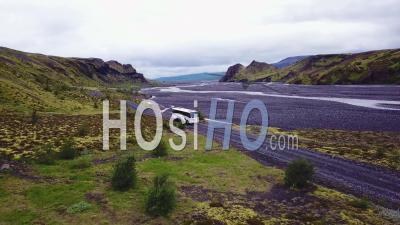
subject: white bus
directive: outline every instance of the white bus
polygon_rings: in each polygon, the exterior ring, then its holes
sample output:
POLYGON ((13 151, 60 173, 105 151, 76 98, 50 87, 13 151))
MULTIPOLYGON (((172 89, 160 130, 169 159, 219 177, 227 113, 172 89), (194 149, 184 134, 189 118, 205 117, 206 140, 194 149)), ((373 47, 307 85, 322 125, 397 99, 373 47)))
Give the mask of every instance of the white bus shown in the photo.
POLYGON ((193 110, 180 107, 171 107, 172 111, 172 116, 171 116, 174 120, 178 118, 179 118, 185 123, 192 124, 197 123, 199 122, 198 113, 196 110, 193 110))

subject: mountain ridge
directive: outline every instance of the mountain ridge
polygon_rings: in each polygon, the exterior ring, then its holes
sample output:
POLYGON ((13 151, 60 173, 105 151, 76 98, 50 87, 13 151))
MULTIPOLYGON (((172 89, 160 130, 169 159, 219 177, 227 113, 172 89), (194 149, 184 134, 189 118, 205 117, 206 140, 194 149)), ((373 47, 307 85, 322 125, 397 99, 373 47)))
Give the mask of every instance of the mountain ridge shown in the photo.
POLYGON ((140 72, 139 74, 131 64, 122 64, 114 60, 107 61, 97 58, 83 58, 52 56, 41 54, 24 52, 3 47, 0 47, 0 98, 1 108, 13 108, 22 111, 33 108, 44 111, 63 111, 67 110, 74 111, 79 108, 92 110, 94 97, 82 88, 101 89, 106 89, 113 86, 130 86, 143 84, 148 82, 140 72))
POLYGON ((259 81, 268 82, 272 81, 299 84, 400 84, 400 49, 387 49, 381 50, 344 54, 324 54, 308 56, 294 63, 282 68, 272 67, 254 72, 250 65, 237 70, 238 64, 229 67, 225 75, 220 81, 223 82, 248 81, 259 81))

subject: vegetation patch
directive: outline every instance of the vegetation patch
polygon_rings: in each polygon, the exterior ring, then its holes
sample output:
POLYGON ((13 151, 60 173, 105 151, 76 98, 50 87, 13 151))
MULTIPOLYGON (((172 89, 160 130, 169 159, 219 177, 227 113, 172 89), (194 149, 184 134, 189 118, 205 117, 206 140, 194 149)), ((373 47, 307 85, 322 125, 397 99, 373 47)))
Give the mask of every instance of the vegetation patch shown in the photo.
POLYGON ((370 203, 367 199, 363 198, 359 199, 355 199, 350 202, 350 204, 351 206, 365 210, 369 208, 370 207, 370 203))
POLYGON ((84 193, 92 189, 93 185, 88 182, 78 182, 80 183, 67 184, 45 185, 47 184, 37 185, 33 186, 26 191, 26 195, 28 200, 38 207, 42 208, 43 207, 56 209, 60 207, 68 207, 73 204, 82 200, 84 196, 84 193))
POLYGON ((88 158, 82 157, 74 161, 70 164, 70 168, 73 169, 85 169, 91 167, 91 162, 88 158))
POLYGON ((153 216, 165 216, 169 214, 176 206, 176 199, 175 188, 173 184, 168 180, 168 175, 164 174, 155 177, 153 181, 153 185, 150 189, 147 195, 146 206, 146 212, 153 216))
POLYGON ((69 138, 65 140, 60 149, 59 156, 60 159, 70 160, 73 159, 78 156, 78 154, 74 140, 71 138, 69 138))
MULTIPOLYGON (((18 169, 21 174, 7 173, 0 173, 0 224, 33 224, 45 221, 51 224, 93 224, 104 223, 127 224, 227 224, 229 220, 235 222, 234 215, 244 224, 327 224, 359 222, 370 224, 395 224, 395 222, 380 214, 372 203, 367 210, 352 206, 351 202, 354 198, 342 193, 318 186, 307 191, 284 188, 284 171, 277 168, 264 166, 242 152, 231 149, 223 152, 220 145, 215 143, 210 151, 205 151, 205 137, 199 135, 199 150, 193 150, 193 136, 190 132, 187 138, 187 147, 181 151, 169 151, 168 157, 153 158, 149 156, 148 152, 140 150, 135 143, 128 141, 128 148, 127 152, 113 151, 119 147, 119 133, 111 133, 110 143, 111 151, 101 151, 101 125, 95 121, 101 121, 100 115, 42 115, 38 123, 32 126, 30 122, 30 115, 6 115, 0 120, 1 148, 12 152, 9 156, 21 155, 21 159, 29 155, 38 156, 37 152, 43 148, 32 148, 48 142, 54 146, 54 151, 60 151, 64 139, 76 133, 81 122, 86 120, 91 128, 86 137, 74 137, 76 147, 79 153, 88 148, 87 154, 71 160, 56 160, 55 164, 49 165, 36 163, 28 164, 23 161, 7 160, 13 170, 18 169), (154 188, 153 178, 167 171, 175 186, 175 207, 165 216, 155 217, 148 214, 146 208, 150 193, 154 188), (125 191, 114 191, 110 185, 116 162, 130 155, 135 155, 135 166, 136 174, 136 188, 130 188, 125 191), (16 140, 11 139, 15 133, 16 140), (88 163, 90 167, 82 166, 88 163)), ((147 126, 151 126, 154 121, 146 121, 147 126)), ((174 135, 166 133, 164 140, 174 135)), ((152 199, 160 199, 160 195, 151 195, 157 197, 152 199)), ((128 139, 132 139, 134 135, 130 134, 128 139)), ((153 128, 147 127, 150 133, 153 128)))
POLYGON ((136 184, 136 179, 135 160, 133 156, 129 156, 120 160, 119 160, 115 166, 111 181, 112 186, 115 190, 119 190, 123 191, 128 189, 136 184))
POLYGON ((168 155, 169 144, 166 140, 162 139, 159 144, 152 152, 153 156, 158 157, 163 157, 168 155))
POLYGON ((55 150, 54 152, 54 147, 51 143, 47 143, 49 144, 46 144, 41 148, 37 150, 36 155, 36 162, 40 164, 48 165, 52 165, 55 163, 56 157, 57 156, 55 150))
POLYGON ((83 212, 90 209, 92 207, 91 204, 88 203, 84 201, 81 201, 81 202, 74 204, 67 208, 67 212, 71 214, 74 214, 83 212))
POLYGON ((31 224, 38 216, 37 214, 30 210, 26 209, 16 209, 16 210, 5 214, 0 217, 0 221, 10 224, 31 224))
POLYGON ((311 163, 304 159, 297 159, 289 163, 285 171, 285 175, 284 182, 285 180, 285 185, 289 187, 299 188, 303 188, 309 185, 310 184, 314 174, 314 169, 311 163))

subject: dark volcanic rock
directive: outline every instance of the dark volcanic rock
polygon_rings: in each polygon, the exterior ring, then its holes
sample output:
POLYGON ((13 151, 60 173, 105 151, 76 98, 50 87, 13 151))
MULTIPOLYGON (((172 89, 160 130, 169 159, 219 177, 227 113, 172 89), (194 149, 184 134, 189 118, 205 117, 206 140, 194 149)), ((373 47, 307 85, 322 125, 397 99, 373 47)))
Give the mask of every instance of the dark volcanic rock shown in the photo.
POLYGON ((101 59, 97 58, 73 58, 79 66, 79 70, 84 74, 90 77, 96 77, 101 80, 105 82, 112 82, 131 81, 142 82, 146 83, 147 81, 142 74, 137 72, 130 64, 122 64, 114 60, 112 60, 105 62, 101 59))
POLYGON ((224 76, 220 79, 220 82, 226 82, 233 81, 233 77, 245 68, 242 64, 236 64, 234 65, 229 67, 227 71, 224 76))
POLYGON ((112 60, 105 63, 110 67, 108 68, 110 68, 120 73, 136 73, 136 70, 129 64, 125 64, 123 65, 116 61, 112 60))

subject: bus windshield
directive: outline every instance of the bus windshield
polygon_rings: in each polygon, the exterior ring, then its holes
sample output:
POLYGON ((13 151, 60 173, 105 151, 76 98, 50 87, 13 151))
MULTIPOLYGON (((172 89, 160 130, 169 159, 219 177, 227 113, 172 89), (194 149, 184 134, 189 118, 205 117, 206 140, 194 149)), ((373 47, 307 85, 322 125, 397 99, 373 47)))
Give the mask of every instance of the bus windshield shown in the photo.
POLYGON ((192 118, 190 113, 177 110, 173 110, 173 113, 175 113, 183 115, 189 118, 192 118))

